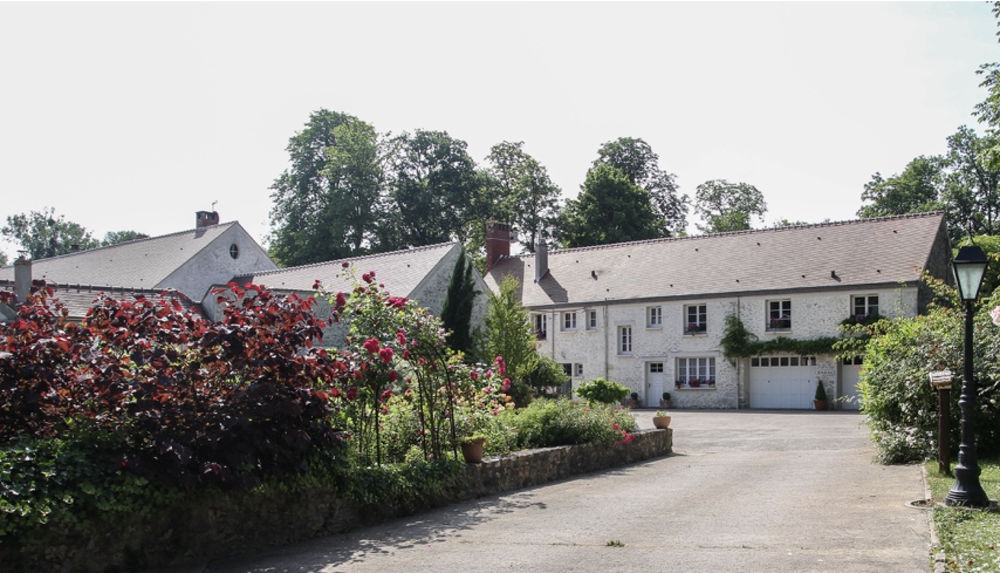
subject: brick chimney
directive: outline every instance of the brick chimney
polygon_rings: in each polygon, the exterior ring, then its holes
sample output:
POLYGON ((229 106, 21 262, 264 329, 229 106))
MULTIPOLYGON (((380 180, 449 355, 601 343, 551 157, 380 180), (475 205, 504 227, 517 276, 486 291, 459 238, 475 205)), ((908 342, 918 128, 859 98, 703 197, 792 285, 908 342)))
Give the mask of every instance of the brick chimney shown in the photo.
POLYGON ((24 304, 31 291, 32 281, 32 262, 23 255, 14 261, 15 287, 16 305, 24 304))
POLYGON ((510 245, 512 238, 511 225, 506 223, 500 223, 492 220, 487 222, 486 227, 486 266, 487 272, 501 259, 510 256, 510 245))
POLYGON ((196 211, 196 229, 198 229, 219 224, 219 213, 216 211, 196 211))

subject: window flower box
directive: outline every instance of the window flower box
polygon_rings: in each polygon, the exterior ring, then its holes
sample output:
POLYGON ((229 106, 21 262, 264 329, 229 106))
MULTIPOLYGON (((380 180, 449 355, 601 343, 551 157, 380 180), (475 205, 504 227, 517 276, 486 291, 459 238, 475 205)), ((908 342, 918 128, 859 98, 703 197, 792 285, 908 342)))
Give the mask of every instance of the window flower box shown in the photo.
POLYGON ((703 323, 688 323, 685 328, 685 334, 689 335, 700 334, 705 333, 707 329, 707 325, 703 323))

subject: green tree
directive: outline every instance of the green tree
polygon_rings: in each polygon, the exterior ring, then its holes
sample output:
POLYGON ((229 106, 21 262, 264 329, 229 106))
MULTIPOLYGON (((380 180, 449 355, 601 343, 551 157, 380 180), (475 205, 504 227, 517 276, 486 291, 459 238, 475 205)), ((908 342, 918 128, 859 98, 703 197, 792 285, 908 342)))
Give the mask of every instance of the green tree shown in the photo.
POLYGON ((375 244, 382 203, 380 194, 384 185, 382 149, 377 134, 372 126, 350 115, 322 109, 312 113, 303 130, 291 137, 287 149, 291 165, 271 185, 273 205, 270 215, 272 230, 270 254, 283 265, 298 265, 354 256, 380 248, 375 244))
POLYGON ((460 252, 455 265, 442 309, 441 320, 445 329, 449 331, 447 338, 449 346, 454 350, 469 354, 473 349, 471 325, 471 320, 475 299, 480 292, 476 290, 472 262, 467 262, 464 252, 460 252))
POLYGON ((933 156, 919 156, 908 163, 902 173, 894 175, 886 179, 878 172, 873 175, 871 181, 865 184, 861 197, 863 202, 868 202, 858 210, 857 215, 862 218, 871 218, 939 210, 944 207, 940 199, 944 186, 946 161, 942 158, 933 156))
POLYGON ((763 195, 755 186, 742 182, 734 183, 724 180, 709 180, 696 187, 695 210, 701 217, 705 224, 696 226, 703 232, 709 233, 735 231, 752 229, 751 218, 755 215, 761 219, 767 210, 763 195))
POLYGON ((948 171, 942 197, 948 214, 950 233, 953 241, 967 234, 1000 235, 1000 164, 992 165, 988 159, 989 151, 997 145, 997 139, 990 136, 979 137, 971 128, 962 125, 956 133, 948 138, 948 153, 945 159, 948 171))
POLYGON ((142 239, 149 238, 149 235, 132 230, 125 230, 121 231, 111 231, 106 233, 104 238, 101 242, 101 246, 109 246, 131 241, 142 239))
POLYGON ((520 283, 515 277, 507 276, 501 282, 497 292, 490 292, 487 311, 479 345, 480 361, 490 362, 497 356, 502 356, 507 367, 508 376, 517 381, 532 369, 538 357, 536 350, 537 339, 530 323, 528 313, 521 304, 519 299, 520 283))
POLYGON ((486 172, 488 176, 495 209, 489 216, 498 220, 512 223, 520 232, 521 243, 528 252, 534 252, 539 232, 546 233, 555 225, 560 189, 551 180, 544 166, 523 150, 523 142, 503 142, 493 146, 486 158, 488 165, 486 172))
MULTIPOLYGON (((980 66, 976 73, 983 78, 979 86, 987 90, 986 98, 975 106, 973 114, 986 128, 992 142, 992 146, 986 150, 984 160, 988 164, 993 168, 1000 167, 1000 62, 992 62, 980 66)), ((994 2, 992 11, 1000 26, 1000 2, 994 2)), ((1000 40, 1000 29, 996 34, 1000 40)))
POLYGON ((55 208, 47 207, 40 211, 32 211, 26 214, 15 214, 7 217, 7 223, 0 231, 3 236, 20 244, 29 254, 32 259, 40 259, 49 258, 78 250, 83 250, 100 246, 100 242, 93 238, 90 232, 75 222, 67 221, 63 215, 55 216, 55 208))
POLYGON ((678 193, 674 175, 659 168, 659 158, 647 142, 639 138, 623 137, 602 145, 598 152, 598 158, 592 166, 609 165, 620 170, 630 182, 648 193, 653 211, 658 217, 658 231, 661 236, 674 236, 683 234, 687 225, 688 198, 678 193))
POLYGON ((631 182, 621 170, 606 164, 599 164, 590 169, 580 194, 576 199, 568 201, 560 216, 559 238, 568 248, 657 238, 661 236, 662 220, 653 210, 648 192, 631 182))
POLYGON ((464 242, 471 228, 469 222, 485 219, 487 208, 483 201, 484 176, 477 172, 475 164, 467 151, 467 143, 449 136, 447 132, 418 130, 412 134, 403 133, 392 141, 389 163, 391 194, 393 205, 392 224, 388 227, 398 242, 397 247, 419 246, 449 241, 455 238, 464 242))

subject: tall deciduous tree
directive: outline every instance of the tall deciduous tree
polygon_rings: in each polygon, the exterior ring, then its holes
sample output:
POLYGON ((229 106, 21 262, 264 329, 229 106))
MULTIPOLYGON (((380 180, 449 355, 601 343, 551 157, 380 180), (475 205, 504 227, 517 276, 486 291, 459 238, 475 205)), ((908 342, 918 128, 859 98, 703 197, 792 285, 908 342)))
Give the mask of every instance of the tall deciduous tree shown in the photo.
POLYGON ((523 142, 503 142, 493 146, 486 158, 488 165, 486 172, 490 179, 490 195, 495 206, 494 211, 488 215, 494 219, 512 223, 518 229, 522 244, 528 252, 534 252, 540 229, 547 237, 556 221, 560 189, 551 180, 544 166, 523 150, 523 142))
POLYGON ((287 147, 291 165, 274 182, 271 188, 274 204, 270 215, 272 228, 271 255, 283 265, 298 265, 358 255, 374 249, 380 205, 380 194, 384 181, 379 139, 372 126, 348 114, 321 109, 312 113, 304 129, 291 138, 287 147))
POLYGON ((476 171, 475 163, 466 151, 467 143, 450 136, 447 132, 418 130, 411 134, 405 132, 393 140, 389 162, 394 234, 399 247, 425 245, 448 241, 455 237, 464 242, 471 227, 467 223, 474 220, 483 220, 486 216, 482 193, 485 186, 484 176, 476 171))
POLYGON ((989 151, 998 145, 998 140, 991 136, 980 137, 970 128, 962 125, 957 132, 948 138, 948 153, 945 160, 949 169, 942 197, 947 209, 952 239, 955 240, 968 233, 982 235, 1000 235, 1000 163, 989 161, 989 151))
POLYGON ((580 194, 576 199, 568 201, 560 217, 559 238, 568 248, 656 238, 661 236, 662 220, 653 210, 648 192, 636 185, 619 169, 606 164, 599 164, 590 169, 580 194))
POLYGON ((447 339, 449 346, 453 349, 468 354, 473 350, 471 323, 472 313, 476 296, 479 294, 475 287, 475 282, 472 264, 467 261, 464 252, 460 252, 455 264, 443 306, 441 316, 442 324, 449 332, 447 339))
POLYGON ((755 216, 762 218, 767 209, 763 195, 755 186, 742 182, 734 183, 724 180, 709 180, 696 187, 695 209, 704 221, 704 225, 696 225, 701 231, 710 233, 734 231, 751 229, 751 219, 755 216))
POLYGON ((83 250, 101 246, 99 242, 82 226, 74 222, 66 220, 63 215, 56 216, 54 207, 47 207, 40 211, 32 211, 26 214, 15 214, 7 217, 7 223, 0 231, 5 237, 18 243, 29 253, 32 259, 48 258, 78 250, 83 250))
POLYGON ((679 194, 674 175, 661 169, 659 165, 659 157, 647 142, 639 138, 623 137, 602 145, 598 152, 598 159, 594 161, 594 166, 602 164, 609 165, 620 170, 630 182, 649 193, 652 209, 659 219, 658 223, 659 231, 662 236, 683 235, 687 224, 688 196, 679 194))
MULTIPOLYGON (((976 105, 973 114, 982 123, 986 126, 988 135, 991 137, 993 145, 985 151, 985 161, 992 167, 1000 166, 1000 62, 992 62, 980 66, 976 73, 984 77, 979 85, 987 90, 987 95, 984 100, 976 105)), ((1000 2, 994 2, 992 11, 1000 26, 1000 2)), ((1000 29, 996 34, 1000 40, 1000 29)))
POLYGON ((861 199, 866 202, 858 211, 857 216, 864 218, 869 218, 939 210, 943 207, 939 197, 944 187, 945 177, 944 168, 946 164, 943 158, 919 156, 906 165, 902 173, 884 179, 880 173, 874 173, 871 181, 865 184, 861 199))

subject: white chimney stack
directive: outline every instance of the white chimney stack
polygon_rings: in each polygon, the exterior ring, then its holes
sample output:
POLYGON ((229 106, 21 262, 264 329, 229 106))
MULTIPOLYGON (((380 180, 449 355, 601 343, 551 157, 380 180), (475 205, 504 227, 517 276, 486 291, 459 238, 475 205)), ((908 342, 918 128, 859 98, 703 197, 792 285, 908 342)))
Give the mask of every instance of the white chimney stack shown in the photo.
POLYGON ((535 277, 534 282, 538 283, 545 275, 548 271, 547 254, 547 247, 544 236, 541 232, 538 232, 535 248, 535 277))

